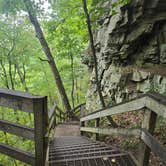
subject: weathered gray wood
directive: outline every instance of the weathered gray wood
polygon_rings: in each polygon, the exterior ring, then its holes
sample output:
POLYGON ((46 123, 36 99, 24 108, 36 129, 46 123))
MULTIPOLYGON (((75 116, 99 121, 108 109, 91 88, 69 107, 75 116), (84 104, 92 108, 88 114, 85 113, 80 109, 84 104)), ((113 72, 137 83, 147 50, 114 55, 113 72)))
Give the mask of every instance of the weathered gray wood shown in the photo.
POLYGON ((28 127, 21 125, 20 125, 6 121, 2 120, 0 120, 0 130, 4 131, 5 132, 6 132, 19 136, 29 139, 34 140, 34 129, 32 129, 28 127))
POLYGON ((145 106, 150 109, 157 113, 157 114, 166 118, 166 97, 163 96, 159 94, 155 93, 148 93, 148 94, 143 96, 139 98, 134 99, 128 102, 119 104, 112 107, 106 108, 102 110, 96 112, 88 115, 84 117, 81 118, 81 121, 85 121, 99 118, 109 116, 116 114, 132 111, 141 109, 145 107, 145 106))
POLYGON ((165 119, 166 117, 166 103, 162 102, 162 100, 160 99, 157 100, 157 98, 153 98, 149 96, 147 96, 146 99, 146 107, 153 111, 157 114, 164 117, 165 119))
POLYGON ((31 112, 32 114, 33 110, 33 104, 32 100, 34 99, 38 100, 37 99, 43 98, 39 96, 34 96, 28 93, 20 92, 21 91, 16 91, 5 89, 1 89, 0 87, 0 106, 2 106, 10 108, 17 110, 21 110, 27 112, 31 112))
POLYGON ((83 122, 80 121, 80 131, 82 132, 80 132, 81 136, 84 136, 84 133, 81 129, 81 128, 85 127, 85 121, 81 121, 83 122))
POLYGON ((49 140, 49 138, 44 136, 46 135, 48 130, 49 120, 47 114, 48 116, 48 110, 47 105, 48 107, 47 100, 47 96, 45 96, 43 100, 44 100, 43 103, 43 137, 42 137, 44 140, 44 162, 45 160, 44 165, 46 162, 47 152, 49 140))
POLYGON ((4 154, 16 159, 28 164, 33 165, 35 165, 35 157, 34 155, 29 153, 29 152, 22 151, 22 150, 12 147, 11 146, 0 143, 0 153, 4 154))
POLYGON ((166 149, 161 146, 158 142, 147 130, 143 129, 142 131, 141 138, 144 142, 155 154, 159 156, 162 161, 166 164, 166 149))
POLYGON ((30 99, 39 99, 43 97, 39 96, 36 96, 29 93, 19 91, 6 89, 0 88, 0 96, 6 97, 7 96, 11 96, 15 98, 19 98, 30 99))
POLYGON ((54 117, 55 112, 56 107, 57 109, 57 105, 55 103, 49 112, 48 111, 48 116, 49 120, 49 122, 52 117, 53 115, 54 117))
POLYGON ((145 107, 145 102, 146 97, 141 97, 143 98, 140 98, 124 103, 111 107, 104 109, 95 113, 93 113, 81 118, 80 121, 86 121, 99 118, 109 116, 116 114, 118 114, 131 111, 138 110, 145 107))
POLYGON ((1 96, 1 93, 0 96, 0 106, 2 106, 14 109, 15 110, 19 110, 27 112, 33 113, 33 104, 31 99, 25 99, 17 98, 14 96, 1 96))
POLYGON ((86 103, 83 103, 79 105, 72 109, 71 112, 74 112, 76 115, 79 111, 80 113, 81 108, 84 106, 85 106, 86 103))
MULTIPOLYGON (((153 134, 155 127, 157 115, 156 113, 149 110, 150 109, 145 109, 144 116, 144 118, 142 122, 142 128, 145 129, 152 134, 153 134)), ((151 149, 146 145, 145 144, 141 144, 140 146, 139 155, 139 161, 142 166, 148 166, 149 162, 150 154, 151 149)))
POLYGON ((133 129, 117 128, 98 128, 86 127, 82 127, 79 129, 83 132, 87 132, 96 133, 108 135, 119 136, 128 137, 133 136, 137 138, 140 138, 141 134, 141 130, 139 129, 133 129))
POLYGON ((47 132, 47 128, 48 124, 47 117, 48 113, 47 112, 47 98, 45 97, 41 98, 43 99, 38 100, 34 100, 33 103, 34 108, 34 113, 35 131, 35 157, 36 157, 35 161, 35 165, 38 166, 38 165, 43 166, 45 165, 46 158, 46 154, 47 142, 45 138, 45 136, 47 132))
POLYGON ((57 106, 55 103, 52 108, 48 114, 48 119, 49 121, 48 128, 49 133, 53 127, 54 128, 56 124, 56 116, 57 118, 56 111, 57 106))
MULTIPOLYGON (((95 127, 98 128, 100 127, 100 118, 97 118, 95 121, 95 127)), ((95 138, 96 136, 96 140, 99 140, 99 133, 96 133, 95 138)))
POLYGON ((51 119, 49 122, 49 126, 48 129, 49 133, 53 127, 54 129, 55 125, 55 121, 56 117, 55 116, 52 118, 51 119))
POLYGON ((135 157, 131 152, 128 152, 128 153, 133 161, 136 165, 136 166, 140 166, 139 162, 138 161, 135 157))

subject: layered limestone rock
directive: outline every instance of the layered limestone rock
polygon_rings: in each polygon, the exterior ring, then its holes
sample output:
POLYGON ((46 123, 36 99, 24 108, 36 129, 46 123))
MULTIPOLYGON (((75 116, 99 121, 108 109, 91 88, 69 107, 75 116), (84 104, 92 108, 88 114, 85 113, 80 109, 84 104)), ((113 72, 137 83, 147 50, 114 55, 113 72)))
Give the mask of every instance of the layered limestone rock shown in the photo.
MULTIPOLYGON (((147 5, 146 0, 133 0, 130 4, 117 8, 117 13, 113 15, 109 14, 105 15, 102 19, 98 21, 99 27, 95 34, 95 41, 96 53, 98 61, 98 67, 99 79, 101 83, 102 92, 107 105, 112 105, 132 98, 138 95, 138 94, 150 91, 157 91, 161 93, 166 93, 166 2, 163 0, 150 0, 147 5)), ((93 59, 89 48, 82 56, 82 60, 91 70, 91 76, 89 88, 87 94, 86 109, 92 111, 101 108, 96 86, 93 59)), ((111 1, 109 4, 111 12, 111 1)))

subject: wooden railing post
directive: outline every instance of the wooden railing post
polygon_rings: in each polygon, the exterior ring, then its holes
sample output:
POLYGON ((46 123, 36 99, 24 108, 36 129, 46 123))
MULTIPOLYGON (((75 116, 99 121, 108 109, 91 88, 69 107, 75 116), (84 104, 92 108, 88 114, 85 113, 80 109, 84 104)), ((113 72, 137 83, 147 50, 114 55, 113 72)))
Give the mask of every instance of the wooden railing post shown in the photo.
MULTIPOLYGON (((148 131, 152 134, 153 134, 155 127, 156 123, 157 115, 156 113, 146 108, 144 114, 144 118, 142 124, 142 128, 147 130, 148 131)), ((148 166, 149 162, 150 154, 151 151, 149 147, 143 143, 141 143, 139 153, 139 161, 141 166, 148 166)))
POLYGON ((46 138, 45 138, 47 131, 48 122, 47 111, 47 97, 42 97, 44 98, 37 98, 33 99, 33 104, 34 116, 35 134, 35 166, 44 166, 46 161, 46 155, 47 145, 48 143, 46 138))
POLYGON ((54 124, 53 128, 55 128, 57 124, 57 119, 56 112, 57 112, 55 108, 54 115, 54 124))
POLYGON ((62 122, 62 115, 60 111, 60 122, 62 122))
MULTIPOLYGON (((80 122, 80 127, 85 127, 85 121, 81 121, 83 122, 80 122)), ((81 132, 81 136, 84 136, 84 132, 82 130, 81 132)))
MULTIPOLYGON (((95 121, 95 126, 96 128, 100 127, 100 118, 97 118, 95 121)), ((99 134, 97 132, 95 135, 96 138, 94 139, 99 140, 99 134)))

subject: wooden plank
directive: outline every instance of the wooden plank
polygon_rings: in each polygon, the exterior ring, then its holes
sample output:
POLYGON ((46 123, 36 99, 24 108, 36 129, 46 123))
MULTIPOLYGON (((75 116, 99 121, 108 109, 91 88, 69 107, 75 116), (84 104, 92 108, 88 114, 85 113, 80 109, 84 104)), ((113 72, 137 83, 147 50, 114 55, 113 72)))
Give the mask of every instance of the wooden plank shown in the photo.
POLYGON ((23 92, 0 88, 0 106, 2 106, 10 108, 17 110, 21 110, 27 112, 31 112, 32 114, 33 110, 33 104, 32 100, 35 99, 37 100, 43 97, 38 96, 35 96, 31 94, 23 92))
POLYGON ((157 114, 165 118, 166 118, 166 103, 164 102, 160 99, 157 100, 157 98, 153 98, 149 96, 147 97, 146 98, 146 107, 153 111, 157 114))
MULTIPOLYGON (((100 118, 97 118, 95 121, 95 127, 98 128, 100 127, 100 118)), ((99 140, 99 133, 96 133, 95 137, 97 137, 94 139, 99 140)))
POLYGON ((38 100, 34 100, 33 102, 34 108, 34 113, 35 131, 35 155, 36 159, 35 164, 36 165, 44 166, 45 165, 46 157, 46 150, 47 142, 45 142, 45 136, 47 132, 48 121, 47 120, 48 117, 46 116, 48 115, 47 110, 47 97, 45 97, 38 100))
POLYGON ((28 152, 23 151, 19 149, 12 147, 11 146, 0 143, 0 153, 1 153, 5 155, 9 156, 15 159, 19 160, 23 162, 31 165, 35 165, 35 159, 34 155, 28 152))
POLYGON ((132 156, 134 155, 130 152, 128 152, 128 153, 135 164, 136 166, 140 166, 139 162, 138 161, 135 157, 136 156, 132 156))
POLYGON ((42 96, 43 97, 39 96, 36 96, 29 93, 24 92, 20 91, 6 89, 0 88, 0 96, 6 97, 7 96, 13 96, 15 98, 20 98, 35 99, 40 99, 44 97, 42 96))
POLYGON ((141 139, 143 140, 146 145, 148 145, 148 146, 155 154, 159 156, 162 161, 166 164, 166 148, 163 148, 158 142, 146 129, 142 129, 141 139))
POLYGON ((84 106, 85 106, 86 103, 83 103, 79 105, 72 109, 71 112, 74 112, 76 114, 81 111, 79 110, 84 106))
POLYGON ((84 136, 84 132, 82 131, 81 130, 81 128, 85 127, 85 121, 80 121, 80 131, 82 132, 80 132, 81 136, 84 136))
POLYGON ((135 99, 125 103, 122 103, 118 105, 101 110, 95 113, 93 113, 81 118, 80 121, 86 121, 99 118, 109 116, 116 114, 125 113, 123 112, 128 112, 141 109, 145 107, 145 102, 146 97, 144 96, 145 97, 135 99))
POLYGON ((48 129, 49 133, 53 127, 54 129, 55 125, 54 126, 55 122, 54 124, 56 117, 54 117, 50 120, 48 129))
POLYGON ((0 106, 1 106, 14 109, 15 110, 21 110, 26 112, 33 113, 33 104, 31 99, 26 99, 18 97, 19 98, 15 98, 15 96, 4 96, 6 97, 0 95, 0 106))
POLYGON ((50 111, 48 112, 48 116, 49 122, 52 117, 53 115, 54 117, 55 111, 55 110, 57 106, 58 105, 54 104, 50 111))
POLYGON ((29 139, 34 140, 34 129, 32 129, 28 127, 21 125, 20 125, 13 123, 3 120, 0 120, 0 130, 4 131, 5 132, 6 132, 19 136, 29 139))
POLYGON ((99 128, 85 127, 81 127, 80 130, 86 132, 96 133, 108 135, 119 136, 128 137, 133 136, 137 138, 140 138, 141 134, 141 130, 139 129, 133 129, 117 128, 99 128))
POLYGON ((43 129, 43 137, 42 137, 44 140, 44 166, 46 163, 47 151, 49 142, 49 138, 44 136, 46 135, 48 130, 49 120, 47 114, 48 116, 48 107, 47 109, 48 106, 47 101, 47 97, 46 95, 43 99, 43 127, 42 125, 43 129))
MULTIPOLYGON (((157 116, 157 114, 146 108, 145 107, 144 117, 142 123, 142 128, 148 130, 152 135, 153 133, 155 128, 157 116)), ((150 148, 143 143, 141 145, 140 143, 139 150, 140 148, 139 153, 139 161, 142 166, 148 166, 149 162, 150 154, 151 151, 150 148)))

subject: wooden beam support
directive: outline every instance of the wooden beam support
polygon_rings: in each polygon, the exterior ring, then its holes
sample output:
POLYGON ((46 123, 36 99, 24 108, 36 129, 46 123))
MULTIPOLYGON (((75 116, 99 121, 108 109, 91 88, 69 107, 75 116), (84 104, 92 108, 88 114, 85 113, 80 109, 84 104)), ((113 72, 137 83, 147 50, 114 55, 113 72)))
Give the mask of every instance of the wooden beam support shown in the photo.
POLYGON ((111 135, 116 136, 129 137, 133 136, 137 138, 140 138, 141 136, 141 130, 139 129, 133 129, 117 128, 98 128, 86 127, 82 127, 79 129, 83 132, 99 133, 100 134, 111 135))
POLYGON ((166 164, 166 148, 163 148, 158 142, 146 129, 142 129, 141 138, 146 145, 158 156, 159 156, 162 161, 166 164))
POLYGON ((10 122, 4 120, 0 120, 0 130, 5 131, 3 132, 7 132, 18 136, 22 136, 21 137, 29 139, 34 140, 34 129, 32 129, 28 127, 21 125, 20 125, 10 122))
MULTIPOLYGON (((149 133, 153 134, 155 127, 156 123, 157 115, 156 113, 151 111, 152 110, 146 109, 145 109, 143 122, 142 123, 142 129, 146 129, 149 133)), ((139 148, 140 148, 139 153, 139 161, 141 166, 148 166, 149 163, 150 153, 151 150, 146 144, 142 143, 139 148)))
POLYGON ((47 105, 47 97, 43 97, 42 99, 38 100, 34 100, 33 103, 34 109, 34 113, 35 131, 35 155, 36 159, 35 164, 36 166, 41 165, 39 166, 44 166, 46 161, 46 155, 47 145, 48 143, 46 138, 45 137, 45 136, 47 133, 48 120, 47 105))
POLYGON ((58 107, 56 106, 58 105, 54 104, 50 111, 48 112, 48 116, 49 122, 52 117, 53 116, 54 116, 56 108, 58 107))
MULTIPOLYGON (((100 118, 97 118, 95 121, 95 127, 98 128, 100 127, 100 118)), ((99 133, 97 133, 95 134, 96 140, 99 140, 99 133)))
POLYGON ((81 130, 81 128, 85 127, 85 122, 83 121, 81 122, 80 120, 80 126, 81 136, 84 136, 84 131, 81 130))
POLYGON ((9 156, 13 158, 23 162, 27 164, 33 165, 34 166, 35 164, 35 157, 34 155, 29 153, 30 152, 26 152, 16 148, 12 147, 11 146, 0 143, 0 153, 1 153, 5 155, 9 156))
POLYGON ((163 117, 164 118, 166 118, 166 102, 162 101, 162 99, 154 98, 155 97, 152 98, 151 96, 147 96, 146 99, 146 107, 148 108, 157 114, 163 117))

